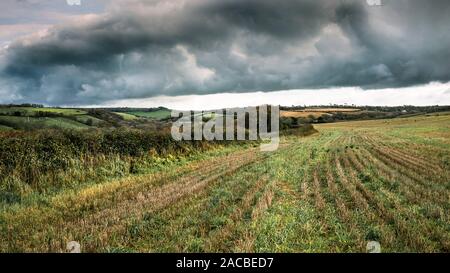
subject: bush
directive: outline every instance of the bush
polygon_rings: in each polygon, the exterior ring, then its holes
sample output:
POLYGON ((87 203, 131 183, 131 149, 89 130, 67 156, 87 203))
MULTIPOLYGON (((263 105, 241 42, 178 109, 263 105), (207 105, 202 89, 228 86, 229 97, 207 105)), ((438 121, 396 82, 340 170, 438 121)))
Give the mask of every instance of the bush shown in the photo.
POLYGON ((14 185, 22 183, 25 188, 30 187, 34 190, 41 191, 46 191, 52 188, 58 189, 68 184, 72 185, 81 183, 90 178, 99 178, 99 176, 124 175, 128 173, 136 173, 144 165, 148 164, 155 158, 170 156, 174 158, 205 150, 217 143, 215 142, 195 141, 174 141, 168 131, 149 131, 122 128, 117 129, 65 130, 40 130, 25 132, 16 131, 12 132, 5 132, 0 135, 0 190, 10 191, 12 195, 1 195, 0 199, 8 201, 14 200, 15 189, 24 188, 16 186, 11 187, 11 181, 15 180, 14 185))

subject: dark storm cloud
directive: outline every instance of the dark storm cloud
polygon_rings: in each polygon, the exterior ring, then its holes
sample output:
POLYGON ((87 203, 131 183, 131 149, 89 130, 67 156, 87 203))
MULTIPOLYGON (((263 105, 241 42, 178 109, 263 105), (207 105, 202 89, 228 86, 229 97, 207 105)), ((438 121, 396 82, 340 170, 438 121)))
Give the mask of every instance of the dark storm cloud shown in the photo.
POLYGON ((202 94, 222 92, 269 91, 273 90, 343 86, 361 86, 367 88, 391 87, 450 80, 450 2, 443 0, 428 1, 412 0, 385 1, 382 7, 371 7, 363 0, 330 1, 320 0, 273 1, 269 0, 168 1, 120 0, 113 3, 105 14, 52 28, 46 36, 18 41, 12 44, 0 54, 0 93, 6 101, 37 101, 49 104, 92 104, 114 99, 139 98, 161 95, 202 94))

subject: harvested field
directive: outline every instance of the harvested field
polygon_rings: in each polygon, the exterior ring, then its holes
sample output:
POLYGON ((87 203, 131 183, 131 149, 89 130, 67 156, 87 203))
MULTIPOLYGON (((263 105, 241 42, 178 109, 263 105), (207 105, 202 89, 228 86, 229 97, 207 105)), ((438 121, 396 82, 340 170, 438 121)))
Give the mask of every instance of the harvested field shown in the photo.
POLYGON ((450 137, 450 115, 432 115, 388 120, 346 122, 316 125, 318 133, 307 137, 285 136, 279 150, 272 153, 261 153, 257 147, 224 150, 174 167, 171 171, 131 176, 38 198, 34 197, 2 208, 0 215, 0 249, 5 252, 63 252, 67 242, 74 240, 80 242, 84 252, 354 252, 364 252, 368 241, 379 241, 384 252, 450 252, 450 246, 450 137))

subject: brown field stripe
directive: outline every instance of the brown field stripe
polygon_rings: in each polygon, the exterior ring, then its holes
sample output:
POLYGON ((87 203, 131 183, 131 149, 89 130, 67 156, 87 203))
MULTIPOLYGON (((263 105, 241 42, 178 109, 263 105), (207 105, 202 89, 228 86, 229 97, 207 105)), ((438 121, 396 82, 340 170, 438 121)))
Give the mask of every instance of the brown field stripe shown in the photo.
MULTIPOLYGON (((39 218, 40 222, 45 223, 43 222, 54 223, 52 226, 48 226, 47 228, 54 230, 56 226, 59 229, 63 228, 64 225, 72 224, 73 222, 80 221, 79 219, 83 217, 90 217, 85 214, 79 214, 76 210, 71 213, 68 211, 61 211, 60 214, 62 214, 55 219, 48 218, 54 216, 54 212, 47 213, 43 212, 39 218)), ((115 194, 119 194, 125 198, 130 202, 138 202, 138 199, 145 198, 140 192, 130 195, 128 192, 129 188, 136 190, 137 187, 134 187, 134 184, 142 185, 143 184, 148 185, 147 181, 141 180, 147 177, 151 178, 155 177, 162 180, 164 180, 168 177, 162 176, 149 175, 151 176, 145 176, 133 178, 138 180, 130 187, 127 187, 127 192, 125 193, 115 190, 109 194, 115 197, 115 194)), ((103 203, 117 206, 118 199, 116 197, 108 202, 99 201, 97 197, 100 196, 94 196, 89 200, 81 201, 81 205, 89 206, 89 202, 95 201, 97 203, 103 203)), ((71 210, 74 206, 71 205, 72 199, 69 199, 58 203, 64 203, 71 210)), ((40 234, 46 234, 48 230, 35 230, 34 232, 36 237, 40 234)), ((34 219, 23 219, 16 221, 21 222, 28 223, 31 227, 33 224, 28 222, 34 219)), ((159 186, 153 185, 151 189, 145 189, 137 188, 139 189, 147 191, 159 186)), ((101 207, 96 207, 95 209, 100 212, 105 208, 101 207)), ((42 249, 42 251, 51 251, 54 249, 42 249)), ((103 199, 107 197, 103 195, 100 197, 103 199)), ((21 228, 11 226, 12 229, 21 228)), ((45 247, 45 244, 43 244, 38 247, 45 247)), ((57 206, 53 209, 60 210, 57 206)), ((22 241, 26 242, 29 241, 25 239, 22 241)), ((61 250, 65 247, 61 245, 61 250)), ((16 222, 15 220, 10 221, 12 222, 16 222)), ((28 234, 22 236, 29 236, 28 234)), ((197 180, 199 177, 197 175, 197 180)), ((89 213, 90 211, 85 212, 89 213)), ((16 214, 19 216, 20 214, 16 214)))
POLYGON ((330 167, 328 162, 327 171, 327 184, 330 191, 335 201, 339 214, 341 218, 344 222, 348 222, 351 219, 350 214, 345 204, 345 203, 339 195, 338 192, 334 178, 330 167))
POLYGON ((427 159, 421 158, 396 148, 391 147, 388 145, 371 137, 368 137, 370 143, 377 148, 381 149, 385 152, 395 155, 402 159, 406 162, 410 164, 415 166, 420 169, 426 169, 432 172, 438 172, 443 170, 440 165, 440 163, 434 162, 434 160, 427 159))
POLYGON ((306 201, 308 200, 310 195, 311 195, 311 192, 308 181, 309 181, 309 176, 307 175, 305 175, 302 180, 300 188, 301 188, 300 190, 302 194, 301 195, 301 199, 306 201))
MULTIPOLYGON (((409 170, 405 173, 414 173, 418 175, 423 177, 424 176, 428 178, 431 182, 434 178, 430 177, 430 173, 422 167, 423 168, 418 168, 414 166, 412 166, 406 161, 400 157, 397 157, 384 150, 377 147, 377 146, 373 145, 371 149, 371 150, 375 152, 380 156, 377 158, 383 158, 387 159, 395 164, 400 166, 403 168, 409 170)), ((439 181, 432 181, 440 184, 442 183, 439 181)))
POLYGON ((206 178, 202 177, 198 177, 197 179, 177 181, 156 188, 146 193, 142 193, 141 197, 137 194, 136 199, 128 200, 117 204, 115 208, 111 208, 97 212, 81 220, 81 224, 85 226, 91 222, 92 224, 96 225, 97 220, 104 219, 109 215, 117 215, 118 212, 123 217, 128 218, 135 213, 140 214, 144 208, 149 208, 155 210, 161 209, 186 196, 203 189, 211 182, 235 172, 239 169, 255 162, 256 158, 247 158, 242 162, 231 162, 227 169, 214 175, 210 175, 206 178))
MULTIPOLYGON (((351 162, 356 166, 359 172, 365 172, 369 167, 368 163, 371 163, 378 168, 376 170, 376 175, 381 178, 385 178, 387 183, 388 183, 392 186, 394 181, 398 178, 400 178, 399 174, 392 169, 388 169, 387 166, 380 162, 376 162, 376 159, 372 158, 370 154, 366 155, 365 160, 362 157, 362 149, 359 149, 356 154, 354 150, 347 151, 349 157, 351 162)), ((401 190, 404 195, 409 199, 413 200, 416 193, 410 189, 413 187, 417 189, 418 186, 419 192, 423 192, 421 187, 418 185, 413 183, 412 185, 402 180, 400 181, 401 185, 401 190)), ((363 150, 367 152, 364 148, 363 150)))
MULTIPOLYGON (((127 219, 141 215, 147 208, 153 211, 161 209, 186 196, 204 189, 209 183, 232 173, 245 166, 261 159, 254 156, 250 156, 241 161, 231 161, 227 163, 227 169, 205 179, 201 177, 194 178, 190 181, 182 180, 185 182, 176 181, 155 188, 146 193, 135 193, 136 197, 114 204, 114 207, 103 209, 86 216, 85 217, 67 221, 61 217, 61 223, 55 223, 56 226, 51 228, 53 229, 57 226, 57 232, 61 236, 54 236, 54 241, 59 241, 62 237, 66 237, 73 234, 76 239, 77 234, 91 233, 100 227, 105 234, 118 228, 123 228, 123 226, 116 227, 114 226, 127 219)), ((41 233, 41 237, 45 239, 46 230, 36 231, 35 236, 41 233)), ((66 246, 55 244, 56 249, 51 249, 52 251, 61 250, 66 246)), ((39 249, 46 246, 43 244, 42 246, 28 247, 39 249)))
MULTIPOLYGON (((266 185, 264 192, 254 207, 252 211, 251 218, 252 216, 252 222, 255 222, 263 216, 264 212, 268 210, 271 206, 273 201, 274 195, 273 187, 275 187, 276 183, 266 185)), ((250 224, 243 233, 241 237, 236 242, 235 250, 238 252, 254 252, 255 235, 250 229, 250 224)))
POLYGON ((350 195, 355 202, 356 202, 357 206, 365 210, 369 210, 369 206, 366 201, 363 197, 356 189, 355 185, 349 182, 349 181, 344 171, 340 162, 339 157, 335 157, 335 163, 338 175, 342 184, 346 190, 350 195))
POLYGON ((272 204, 272 203, 274 196, 274 192, 272 187, 276 187, 276 183, 272 183, 274 184, 269 184, 264 191, 263 195, 260 198, 254 208, 252 212, 252 219, 253 221, 261 217, 261 216, 272 204))
POLYGON ((402 154, 397 152, 396 150, 388 148, 385 148, 377 146, 375 149, 379 150, 382 153, 391 157, 394 157, 400 160, 405 163, 401 165, 403 165, 408 168, 414 169, 418 172, 424 175, 436 174, 441 172, 440 168, 437 166, 432 167, 427 165, 418 163, 409 159, 402 154))
POLYGON ((377 150, 380 153, 384 154, 385 156, 387 155, 393 158, 395 158, 399 161, 401 160, 405 166, 407 166, 412 167, 409 165, 411 165, 420 170, 424 168, 425 164, 419 165, 418 166, 415 162, 411 162, 405 155, 394 149, 393 148, 381 143, 378 141, 370 137, 366 137, 366 139, 373 149, 377 150))
MULTIPOLYGON (((233 221, 228 223, 210 237, 207 243, 206 242, 207 248, 206 246, 207 251, 212 251, 216 252, 229 251, 224 244, 224 242, 230 242, 237 224, 243 220, 244 213, 250 209, 255 202, 255 198, 257 193, 268 183, 268 178, 269 177, 265 176, 260 179, 256 183, 253 188, 249 189, 243 197, 240 203, 240 208, 236 209, 230 218, 233 221)), ((248 241, 246 244, 248 245, 248 241)))
MULTIPOLYGON (((410 219, 414 219, 422 224, 423 228, 427 229, 422 234, 434 234, 433 237, 438 238, 437 241, 443 246, 450 245, 450 240, 448 243, 444 243, 450 239, 449 236, 446 236, 446 231, 432 223, 422 215, 413 214, 409 211, 405 209, 406 204, 399 204, 398 200, 394 200, 391 195, 392 193, 387 189, 383 189, 389 193, 385 196, 391 196, 390 201, 395 207, 396 211, 401 212, 406 215, 406 217, 410 219)), ((352 155, 349 155, 350 161, 354 166, 358 165, 353 162, 353 160, 359 160, 352 155)))
POLYGON ((405 215, 407 219, 414 219, 415 222, 419 223, 422 230, 422 234, 427 234, 427 237, 440 244, 439 249, 441 251, 450 251, 450 235, 444 227, 440 225, 436 225, 436 223, 431 220, 427 219, 423 214, 413 214, 410 210, 404 209, 409 206, 407 204, 403 204, 399 201, 397 196, 391 192, 386 189, 383 189, 382 192, 390 201, 394 206, 395 210, 405 215))
POLYGON ((318 172, 318 167, 316 167, 313 173, 313 189, 315 200, 315 206, 321 211, 325 209, 325 203, 323 198, 321 194, 321 189, 318 172))
POLYGON ((390 154, 381 153, 375 149, 371 149, 367 151, 374 155, 373 156, 389 166, 395 166, 396 171, 420 184, 425 187, 429 187, 429 182, 436 186, 441 186, 439 187, 445 188, 446 184, 441 181, 436 181, 435 179, 428 176, 426 177, 421 173, 419 173, 413 168, 408 167, 408 165, 405 166, 404 162, 395 157, 388 155, 390 154))
POLYGON ((380 226, 384 227, 384 233, 381 239, 381 242, 386 245, 395 245, 394 241, 398 240, 395 234, 393 229, 388 224, 385 219, 379 215, 378 211, 374 212, 372 208, 369 204, 367 199, 362 194, 358 189, 354 180, 354 176, 350 176, 352 179, 353 184, 349 181, 344 171, 340 162, 343 159, 340 157, 336 157, 335 162, 340 180, 342 184, 346 190, 357 204, 365 213, 369 221, 380 226))
MULTIPOLYGON (((154 196, 156 197, 151 199, 147 196, 148 201, 145 200, 146 204, 142 204, 139 208, 131 209, 127 209, 128 212, 132 211, 136 211, 135 217, 136 216, 140 217, 139 213, 143 211, 147 212, 160 210, 166 207, 172 203, 177 201, 186 196, 189 196, 204 189, 210 183, 222 177, 230 174, 248 164, 244 164, 235 168, 231 168, 224 172, 219 173, 209 177, 208 178, 196 183, 191 182, 191 183, 181 186, 186 189, 186 191, 182 190, 181 191, 179 186, 178 188, 173 190, 172 193, 161 193, 154 196), (169 194, 168 198, 166 196, 169 194)), ((129 214, 124 217, 129 218, 129 214)))
POLYGON ((347 158, 344 157, 343 159, 345 166, 349 167, 349 172, 358 190, 362 193, 364 197, 370 204, 376 208, 382 218, 383 218, 388 222, 394 223, 397 231, 397 234, 401 236, 406 240, 407 244, 416 249, 426 251, 431 251, 436 248, 427 241, 423 239, 426 233, 422 233, 410 228, 409 224, 406 220, 395 215, 383 205, 383 203, 370 191, 365 187, 357 177, 355 172, 347 158))
POLYGON ((327 178, 327 184, 331 194, 335 202, 339 216, 342 222, 347 228, 349 233, 356 238, 358 247, 361 251, 365 251, 365 239, 363 235, 364 233, 351 211, 347 207, 345 201, 341 198, 331 167, 330 161, 327 161, 327 168, 326 172, 327 178))
POLYGON ((442 170, 447 170, 446 164, 442 161, 442 157, 438 155, 442 153, 447 153, 448 150, 444 148, 440 148, 432 146, 417 143, 407 142, 401 144, 402 146, 398 148, 402 151, 408 150, 414 158, 419 158, 425 162, 428 162, 428 166, 434 168, 437 166, 442 170), (426 157, 422 157, 423 154, 426 154, 426 157))
MULTIPOLYGON (((392 186, 391 180, 398 180, 401 184, 400 190, 408 199, 420 205, 423 201, 419 200, 413 196, 420 195, 426 199, 424 200, 433 200, 442 196, 435 192, 431 192, 427 189, 422 187, 407 179, 409 178, 400 179, 401 177, 396 173, 394 169, 390 169, 385 165, 381 162, 376 162, 376 159, 372 158, 369 153, 368 160, 377 166, 378 173, 374 174, 380 178, 388 178, 382 181, 387 181, 392 186)), ((347 151, 348 157, 353 166, 357 169, 358 172, 365 172, 366 167, 360 157, 359 153, 354 153, 354 151, 347 151)))
MULTIPOLYGON (((399 140, 402 145, 406 145, 408 147, 400 148, 394 148, 384 143, 386 142, 380 140, 384 138, 385 140, 386 136, 379 136, 375 139, 372 135, 367 137, 371 143, 393 149, 400 155, 411 159, 417 161, 421 164, 431 168, 438 168, 442 169, 441 162, 436 158, 430 157, 424 158, 412 152, 411 146, 420 146, 419 144, 397 138, 388 140, 394 142, 399 142, 399 140), (405 151, 405 148, 408 149, 409 152, 405 151)), ((422 146, 422 148, 429 150, 430 146, 422 146)))
MULTIPOLYGON (((254 158, 256 154, 254 150, 248 150, 247 154, 239 153, 235 155, 233 154, 220 158, 224 161, 220 164, 215 160, 211 162, 202 162, 204 167, 203 173, 201 169, 200 169, 185 173, 184 176, 159 174, 145 175, 132 178, 134 182, 123 187, 119 187, 107 192, 100 191, 101 196, 89 195, 86 200, 81 199, 77 199, 77 204, 70 204, 74 202, 71 199, 67 200, 59 200, 58 204, 64 204, 65 208, 69 208, 68 210, 62 211, 65 221, 70 221, 74 219, 79 218, 87 214, 92 213, 92 210, 99 210, 113 206, 120 202, 139 197, 142 197, 146 192, 151 191, 155 188, 163 186, 172 181, 176 181, 181 184, 189 181, 202 179, 218 173, 226 171, 225 169, 231 164, 233 165, 240 164, 239 162, 245 162, 250 159, 254 158), (94 201, 96 206, 89 210, 82 209, 88 207, 94 201), (85 211, 83 215, 78 215, 77 210, 85 211)), ((59 209, 56 205, 53 209, 59 209)), ((131 178, 124 178, 125 181, 131 178)))
POLYGON ((433 200, 438 203, 443 204, 448 204, 450 201, 450 194, 444 195, 436 191, 430 190, 429 187, 426 187, 416 181, 416 179, 411 179, 410 177, 403 175, 394 168, 386 164, 386 163, 375 157, 367 150, 364 149, 359 151, 356 155, 358 161, 363 162, 362 164, 367 165, 367 160, 376 166, 378 171, 381 172, 382 176, 387 178, 388 182, 395 181, 399 181, 401 185, 401 188, 407 198, 411 201, 415 202, 419 204, 423 203, 423 200, 433 200), (366 154, 365 158, 366 160, 362 160, 360 153, 364 153, 366 154), (417 196, 421 197, 418 201, 416 197, 417 196))
POLYGON ((430 165, 430 161, 426 161, 426 160, 412 155, 400 150, 397 148, 390 147, 386 145, 383 145, 387 151, 388 150, 391 153, 403 158, 412 164, 420 168, 428 168, 433 171, 436 172, 442 171, 442 169, 440 165, 436 164, 437 165, 431 164, 430 165))

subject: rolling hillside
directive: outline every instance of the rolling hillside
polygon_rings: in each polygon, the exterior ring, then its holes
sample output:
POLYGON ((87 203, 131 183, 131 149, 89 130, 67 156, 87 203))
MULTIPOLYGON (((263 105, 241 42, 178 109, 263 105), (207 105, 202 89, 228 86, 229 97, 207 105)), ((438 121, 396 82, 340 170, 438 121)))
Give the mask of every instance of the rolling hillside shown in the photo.
POLYGON ((59 108, 8 106, 0 106, 0 131, 11 130, 28 130, 54 128, 61 129, 83 129, 103 127, 122 127, 151 126, 163 119, 170 117, 170 109, 163 109, 149 110, 141 109, 138 111, 118 112, 113 109, 81 109, 59 108))

